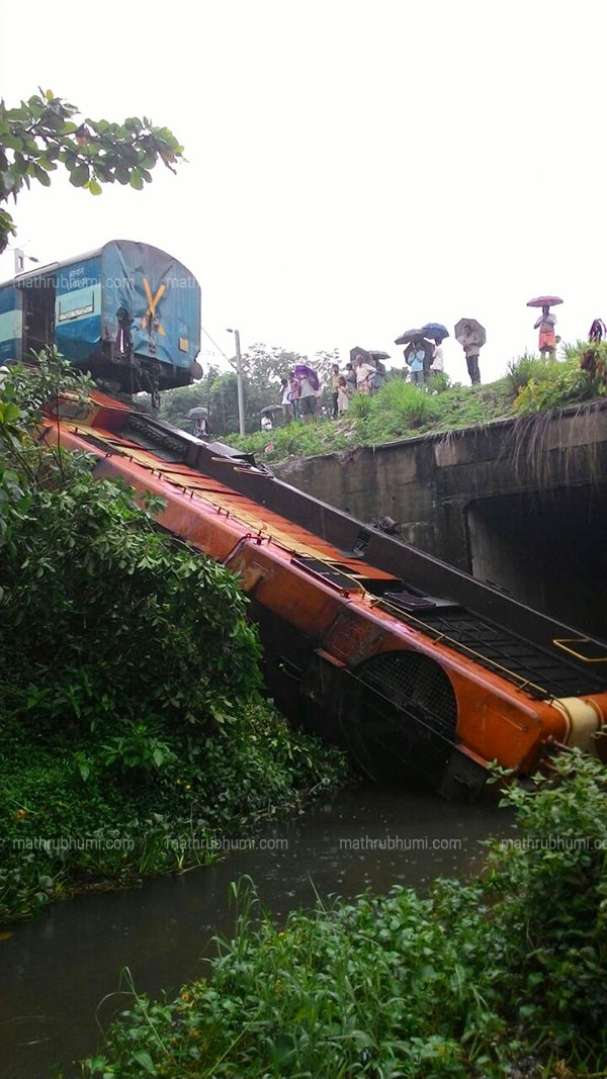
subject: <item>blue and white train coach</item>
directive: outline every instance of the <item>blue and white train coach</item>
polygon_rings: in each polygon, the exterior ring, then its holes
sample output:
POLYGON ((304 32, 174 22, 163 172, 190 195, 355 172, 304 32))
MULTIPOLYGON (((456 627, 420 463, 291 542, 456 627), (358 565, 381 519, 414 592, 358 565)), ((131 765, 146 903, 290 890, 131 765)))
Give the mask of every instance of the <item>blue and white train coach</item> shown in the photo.
POLYGON ((54 344, 67 360, 113 388, 132 393, 147 389, 156 397, 160 389, 188 384, 202 373, 196 359, 200 350, 201 294, 197 280, 182 263, 158 248, 139 242, 116 240, 84 255, 23 273, 0 286, 0 364, 28 359, 43 346, 54 344))

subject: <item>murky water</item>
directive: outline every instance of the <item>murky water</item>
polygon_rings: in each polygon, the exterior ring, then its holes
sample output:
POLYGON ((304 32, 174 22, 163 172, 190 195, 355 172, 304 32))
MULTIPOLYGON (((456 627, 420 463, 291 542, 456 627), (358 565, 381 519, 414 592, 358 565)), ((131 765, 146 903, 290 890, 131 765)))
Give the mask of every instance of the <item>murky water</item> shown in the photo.
POLYGON ((346 792, 294 819, 266 827, 257 838, 255 849, 232 851, 220 863, 176 877, 148 881, 138 890, 85 896, 55 905, 33 922, 16 928, 8 940, 0 941, 0 1076, 4 1079, 48 1079, 59 1064, 67 1077, 81 1074, 72 1061, 95 1051, 101 1029, 118 1008, 126 1006, 128 997, 107 996, 120 988, 120 970, 128 966, 138 989, 155 995, 163 988, 172 996, 182 983, 206 972, 205 957, 213 954, 212 935, 230 933, 235 915, 228 902, 229 883, 247 874, 254 879, 262 904, 281 919, 294 907, 313 906, 316 894, 352 897, 368 888, 381 893, 396 883, 424 889, 435 876, 466 876, 482 863, 482 841, 490 835, 509 834, 512 819, 494 805, 455 805, 440 801, 432 794, 367 787, 346 792))

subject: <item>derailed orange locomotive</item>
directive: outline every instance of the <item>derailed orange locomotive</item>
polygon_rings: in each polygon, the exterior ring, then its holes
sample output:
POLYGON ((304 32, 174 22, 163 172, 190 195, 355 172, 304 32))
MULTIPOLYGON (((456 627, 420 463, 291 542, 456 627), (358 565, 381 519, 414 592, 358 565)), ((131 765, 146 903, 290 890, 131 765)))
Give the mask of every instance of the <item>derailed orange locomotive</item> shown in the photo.
POLYGON ((607 726, 607 644, 561 624, 419 550, 386 535, 280 481, 248 456, 217 443, 205 443, 96 391, 85 408, 66 399, 46 422, 45 438, 96 455, 95 476, 121 478, 138 491, 161 495, 165 503, 157 524, 224 564, 239 577, 264 641, 267 685, 284 713, 332 739, 347 744, 367 769, 419 774, 448 794, 481 789, 493 759, 523 775, 531 774, 557 745, 577 746, 605 758, 603 728, 607 726))

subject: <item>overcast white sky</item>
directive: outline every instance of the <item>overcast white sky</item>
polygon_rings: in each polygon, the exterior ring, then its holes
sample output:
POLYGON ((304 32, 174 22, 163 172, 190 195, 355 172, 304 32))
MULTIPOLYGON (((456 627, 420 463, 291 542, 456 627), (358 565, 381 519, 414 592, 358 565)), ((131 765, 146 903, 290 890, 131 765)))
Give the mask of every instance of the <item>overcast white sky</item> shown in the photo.
MULTIPOLYGON (((489 340, 480 358, 484 381, 500 375, 511 357, 535 345, 534 313, 524 305, 533 294, 556 291, 566 302, 557 312, 563 340, 585 335, 593 316, 607 317, 605 237, 607 225, 605 71, 606 0, 291 0, 105 1, 101 4, 0 1, 0 92, 11 105, 40 85, 78 104, 86 116, 119 120, 142 113, 171 128, 185 146, 188 159, 176 177, 159 170, 143 193, 113 185, 97 199, 61 180, 21 196, 16 211, 20 244, 45 262, 72 256, 116 237, 148 241, 177 256, 197 275, 203 290, 203 325, 228 353, 232 351, 225 326, 240 326, 244 345, 259 341, 308 352, 338 346, 343 356, 355 343, 401 355, 392 340, 404 329, 430 319, 453 324, 460 316, 477 317, 486 325, 489 340)), ((457 378, 466 378, 462 352, 453 340, 446 342, 446 368, 457 378)), ((0 257, 0 279, 12 276, 12 252, 0 257)), ((203 363, 211 359, 203 337, 203 363)))

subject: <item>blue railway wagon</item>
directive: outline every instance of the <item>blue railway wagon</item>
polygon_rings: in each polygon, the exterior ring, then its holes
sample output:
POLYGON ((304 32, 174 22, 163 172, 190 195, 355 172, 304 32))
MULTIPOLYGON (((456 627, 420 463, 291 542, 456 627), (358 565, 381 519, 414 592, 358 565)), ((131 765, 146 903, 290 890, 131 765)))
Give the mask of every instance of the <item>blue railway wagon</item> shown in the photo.
POLYGON ((156 394, 159 389, 188 384, 201 373, 197 360, 200 347, 201 297, 198 281, 184 265, 165 252, 148 244, 115 239, 97 250, 23 274, 0 286, 0 363, 27 359, 32 351, 53 343, 70 362, 115 387, 127 392, 146 390, 156 394))

